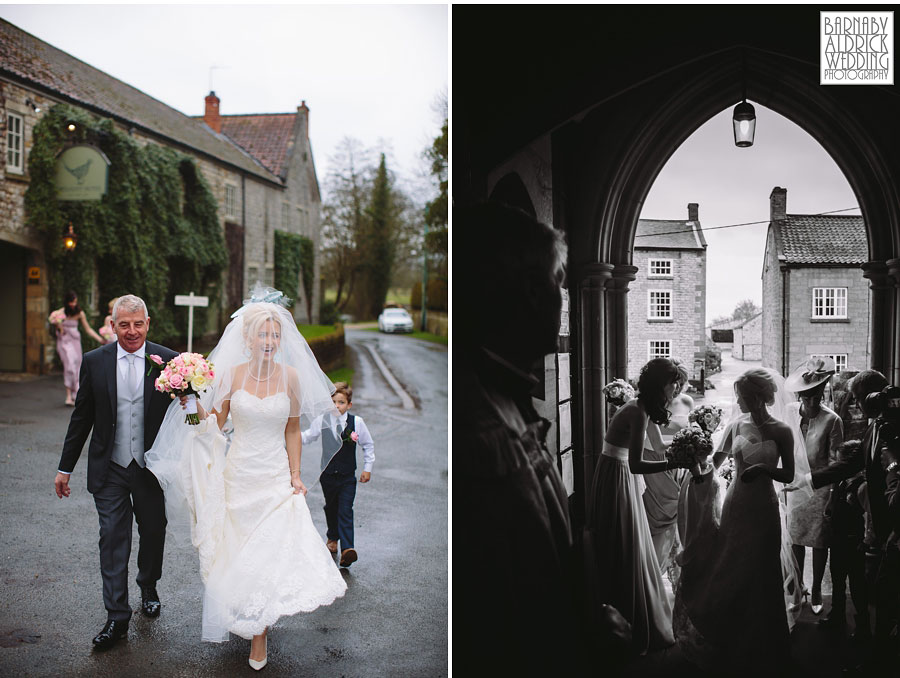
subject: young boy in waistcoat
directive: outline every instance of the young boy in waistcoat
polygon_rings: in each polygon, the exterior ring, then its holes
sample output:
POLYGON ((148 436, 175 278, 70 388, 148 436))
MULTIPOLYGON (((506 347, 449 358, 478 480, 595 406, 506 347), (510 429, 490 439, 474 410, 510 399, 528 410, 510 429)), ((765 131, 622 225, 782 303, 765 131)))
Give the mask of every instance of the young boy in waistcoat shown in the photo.
MULTIPOLYGON (((369 482, 374 461, 374 443, 363 419, 348 412, 352 404, 352 389, 344 382, 336 382, 332 399, 340 415, 341 448, 326 464, 321 475, 321 483, 325 500, 324 510, 327 522, 327 548, 333 553, 337 553, 338 541, 341 549, 340 567, 348 567, 358 559, 354 544, 353 505, 356 493, 357 446, 363 449, 363 468, 358 481, 364 483, 369 482)), ((328 430, 317 425, 302 433, 302 441, 304 445, 317 439, 322 435, 329 435, 328 430)), ((327 441, 323 441, 323 454, 327 441)))

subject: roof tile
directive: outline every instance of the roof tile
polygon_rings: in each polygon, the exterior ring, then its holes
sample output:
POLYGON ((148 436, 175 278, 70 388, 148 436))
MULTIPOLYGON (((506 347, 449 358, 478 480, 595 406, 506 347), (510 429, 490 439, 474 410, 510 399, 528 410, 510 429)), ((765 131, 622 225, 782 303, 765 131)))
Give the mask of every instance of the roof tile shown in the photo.
POLYGON ((293 130, 296 119, 296 113, 283 114, 233 115, 221 117, 223 133, 249 153, 271 172, 282 178, 286 180, 288 153, 294 139, 293 130))
POLYGON ((788 214, 784 220, 772 223, 778 228, 785 262, 789 264, 835 264, 858 265, 868 261, 868 247, 867 236, 863 218, 859 216, 825 215, 792 215, 788 214))
POLYGON ((703 249, 707 244, 703 235, 699 222, 671 220, 658 220, 640 219, 638 223, 634 244, 635 249, 703 249))

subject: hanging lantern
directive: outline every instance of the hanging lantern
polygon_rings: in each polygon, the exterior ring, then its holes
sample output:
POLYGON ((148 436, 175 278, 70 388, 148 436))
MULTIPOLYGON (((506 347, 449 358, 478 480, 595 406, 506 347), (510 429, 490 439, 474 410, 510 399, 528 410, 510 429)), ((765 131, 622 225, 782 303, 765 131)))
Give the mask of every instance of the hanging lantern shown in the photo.
POLYGON ((66 251, 69 252, 74 250, 77 244, 77 237, 74 231, 71 221, 68 226, 68 230, 63 236, 63 244, 66 251))
POLYGON ((734 139, 736 147, 749 147, 753 145, 755 134, 756 119, 754 107, 745 100, 734 107, 733 118, 734 139))

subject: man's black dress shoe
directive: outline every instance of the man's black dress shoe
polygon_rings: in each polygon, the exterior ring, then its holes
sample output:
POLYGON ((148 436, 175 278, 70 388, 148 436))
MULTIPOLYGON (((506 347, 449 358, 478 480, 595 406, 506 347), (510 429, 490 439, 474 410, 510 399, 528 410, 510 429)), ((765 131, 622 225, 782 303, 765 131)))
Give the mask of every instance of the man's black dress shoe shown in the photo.
POLYGON ((161 608, 159 597, 154 587, 141 587, 142 603, 141 607, 143 614, 149 617, 156 617, 159 615, 161 608))
POLYGON ((99 634, 92 641, 96 650, 106 650, 112 647, 120 639, 127 639, 128 621, 118 620, 109 620, 99 634))

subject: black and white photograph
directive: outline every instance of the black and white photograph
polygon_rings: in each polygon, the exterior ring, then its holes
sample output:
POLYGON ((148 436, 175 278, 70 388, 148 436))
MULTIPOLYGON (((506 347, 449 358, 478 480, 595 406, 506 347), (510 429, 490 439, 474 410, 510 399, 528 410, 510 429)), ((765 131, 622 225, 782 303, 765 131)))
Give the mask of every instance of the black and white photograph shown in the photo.
POLYGON ((889 5, 859 7, 767 5, 464 6, 454 6, 451 114, 452 357, 452 659, 456 673, 485 675, 766 676, 896 675, 898 662, 900 386, 900 93, 894 83, 894 13, 889 5))

